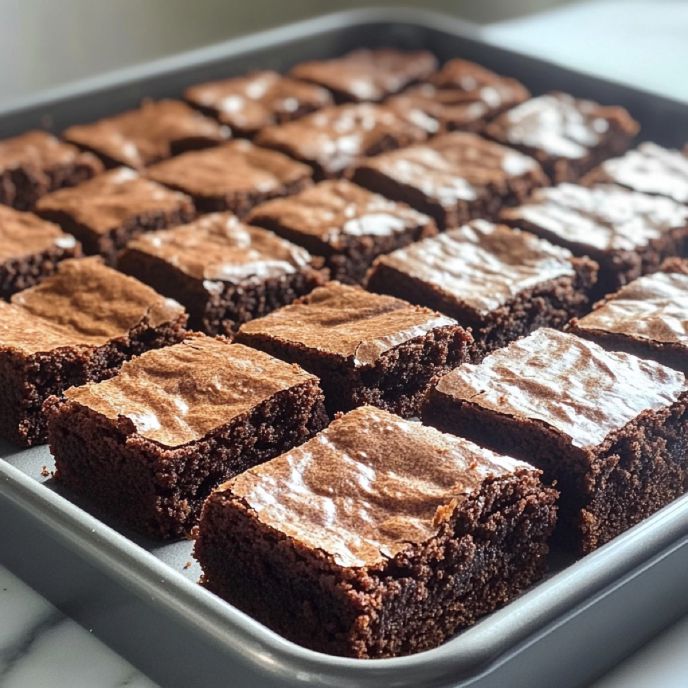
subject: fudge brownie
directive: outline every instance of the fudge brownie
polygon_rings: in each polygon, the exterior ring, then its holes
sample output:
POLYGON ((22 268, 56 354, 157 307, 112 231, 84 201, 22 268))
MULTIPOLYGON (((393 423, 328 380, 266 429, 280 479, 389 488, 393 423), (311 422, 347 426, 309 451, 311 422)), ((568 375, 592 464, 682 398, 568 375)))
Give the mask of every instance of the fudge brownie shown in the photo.
POLYGON ((666 149, 647 141, 621 157, 608 160, 592 171, 584 178, 583 183, 590 184, 604 182, 619 184, 636 191, 668 197, 679 203, 688 204, 688 157, 679 151, 666 149))
POLYGON ((265 227, 290 240, 307 248, 311 253, 324 257, 333 279, 348 283, 360 282, 375 257, 437 233, 437 229, 433 220, 402 203, 395 202, 368 191, 346 180, 327 180, 288 198, 272 200, 255 208, 248 217, 249 221, 265 227))
POLYGON ((591 289, 596 280, 597 266, 591 259, 573 257, 569 251, 527 233, 483 220, 475 220, 468 224, 379 258, 370 273, 367 288, 373 291, 385 293, 440 311, 457 320, 463 327, 471 329, 475 344, 475 356, 479 357, 543 326, 562 328, 572 317, 587 312, 591 301, 591 289))
POLYGON ((293 301, 327 280, 319 264, 305 249, 298 247, 266 230, 243 224, 229 212, 205 215, 190 224, 143 235, 129 243, 119 258, 118 269, 130 274, 183 304, 189 313, 191 326, 211 334, 229 334, 242 323, 270 312, 293 301))
POLYGON ((60 141, 52 135, 46 132, 35 130, 13 138, 0 140, 0 203, 12 206, 21 210, 31 209, 39 198, 45 194, 63 187, 75 185, 98 174, 103 168, 102 163, 92 154, 80 151, 77 147, 60 141))
POLYGON ((451 318, 392 297, 368 293, 360 288, 331 282, 292 304, 242 326, 237 336, 237 340, 293 363, 296 363, 320 377, 329 411, 347 410, 363 404, 371 404, 407 417, 417 415, 424 394, 434 376, 444 373, 465 360, 472 341, 470 335, 451 318))
POLYGON ((688 374, 688 275, 674 272, 658 272, 638 278, 597 304, 591 313, 570 323, 570 331, 590 339, 606 348, 616 351, 625 351, 644 358, 649 358, 688 374))
POLYGON ((367 405, 342 416, 307 443, 230 480, 211 493, 203 509, 194 552, 203 569, 203 585, 293 641, 326 653, 364 658, 406 655, 439 645, 456 632, 515 597, 544 574, 548 539, 556 517, 556 491, 542 485, 538 471, 529 465, 367 405))
POLYGON ((56 462, 56 477, 70 490, 142 532, 165 538, 184 535, 194 525, 205 497, 219 483, 308 439, 326 424, 322 393, 314 376, 253 349, 196 333, 175 346, 148 352, 125 363, 112 379, 67 390, 61 400, 53 396, 46 404, 49 443, 56 462))
POLYGON ((104 266, 98 258, 64 260, 59 263, 56 274, 46 278, 38 285, 15 294, 9 303, 0 302, 0 437, 27 446, 45 441, 45 420, 42 410, 43 401, 50 395, 58 395, 71 386, 110 377, 124 361, 149 349, 180 342, 185 332, 186 314, 179 304, 163 297, 136 280, 104 266))
POLYGON ((353 173, 353 181, 392 199, 405 202, 435 219, 441 229, 455 227, 477 217, 492 219, 502 206, 521 202, 536 187, 547 183, 546 177, 535 160, 519 152, 489 141, 469 132, 454 132, 433 138, 427 143, 385 153, 360 162, 353 173))
POLYGON ((110 264, 114 263, 117 253, 131 239, 146 231, 174 226, 191 220, 196 214, 192 200, 185 195, 169 189, 143 177, 133 170, 122 167, 107 172, 76 187, 56 191, 41 198, 36 207, 36 211, 41 217, 57 223, 79 240, 87 254, 99 254, 110 264))
POLYGON ((334 59, 304 62, 294 67, 289 74, 293 77, 329 88, 338 101, 378 101, 430 76, 437 66, 437 59, 429 51, 403 51, 387 48, 380 49, 358 49, 334 59))
POLYGON ((312 172, 308 166, 295 161, 278 152, 258 147, 245 140, 238 140, 204 151, 190 152, 157 164, 148 169, 146 176, 160 183, 190 195, 199 211, 212 212, 229 210, 240 216, 245 215, 253 206, 268 199, 297 192, 311 184, 312 172))
POLYGON ((313 167, 317 178, 335 177, 349 173, 358 157, 372 155, 425 140, 436 131, 437 123, 427 117, 421 121, 415 116, 382 105, 366 103, 326 107, 296 121, 265 128, 256 137, 256 143, 282 152, 313 167))
POLYGON ((623 152, 628 148, 639 129, 639 125, 624 108, 615 106, 602 106, 592 101, 577 99, 565 93, 550 93, 529 100, 504 113, 488 125, 484 131, 487 135, 501 143, 513 146, 535 157, 541 164, 554 183, 577 180, 603 160, 623 152))
POLYGON ((571 334, 544 328, 489 355, 479 365, 465 364, 442 377, 427 397, 422 419, 442 430, 453 432, 498 451, 506 451, 543 469, 545 480, 556 480, 561 493, 561 536, 582 553, 592 551, 684 493, 688 478, 688 387, 683 373, 623 352, 608 352, 594 343, 571 334))
POLYGON ((200 113, 181 101, 163 100, 144 102, 138 109, 132 110, 88 124, 71 126, 63 134, 65 139, 98 155, 108 167, 125 166, 139 169, 182 152, 214 145, 227 139, 230 135, 229 129, 200 113))
POLYGON ((294 120, 332 103, 330 92, 321 87, 284 76, 276 72, 267 70, 253 72, 248 75, 196 85, 184 91, 186 100, 207 114, 214 116, 221 122, 230 126, 235 134, 246 136, 252 136, 265 126, 294 120))
POLYGON ((539 189, 520 207, 502 210, 500 217, 505 222, 533 232, 554 243, 564 246, 577 255, 588 255, 600 265, 599 294, 613 291, 640 275, 657 269, 664 258, 683 253, 688 234, 688 208, 669 199, 635 192, 616 185, 599 185, 587 187, 570 184, 562 184, 556 187, 539 189))
POLYGON ((81 247, 72 235, 66 234, 57 226, 30 213, 18 211, 8 207, 0 206, 0 298, 7 299, 16 292, 35 285, 46 277, 54 273, 59 262, 65 259, 81 256, 81 247))

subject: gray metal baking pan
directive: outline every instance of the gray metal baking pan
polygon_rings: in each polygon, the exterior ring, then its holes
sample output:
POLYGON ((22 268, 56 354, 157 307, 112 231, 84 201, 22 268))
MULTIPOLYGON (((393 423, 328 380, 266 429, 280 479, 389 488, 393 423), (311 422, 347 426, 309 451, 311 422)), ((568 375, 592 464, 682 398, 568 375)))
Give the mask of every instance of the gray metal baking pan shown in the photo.
MULTIPOLYGON (((521 688, 583 686, 688 610, 685 582, 688 569, 688 496, 680 499, 594 553, 575 563, 554 555, 551 576, 523 596, 440 647, 408 657, 380 660, 354 660, 315 653, 289 642, 195 584, 200 573, 192 558, 190 541, 163 545, 139 538, 75 501, 48 475, 54 464, 46 447, 21 450, 0 443, 0 561, 164 686, 242 687, 301 686, 521 688)), ((332 56, 361 45, 432 49, 442 61, 460 55, 522 80, 536 93, 556 88, 629 108, 643 125, 643 136, 666 145, 682 145, 688 138, 688 105, 565 69, 482 42, 478 28, 444 16, 417 11, 385 9, 339 13, 242 38, 38 95, 33 99, 0 106, 0 137, 38 126, 59 130, 73 122, 87 121, 135 105, 142 97, 176 96, 191 83, 264 67, 285 69, 299 60, 332 56)))

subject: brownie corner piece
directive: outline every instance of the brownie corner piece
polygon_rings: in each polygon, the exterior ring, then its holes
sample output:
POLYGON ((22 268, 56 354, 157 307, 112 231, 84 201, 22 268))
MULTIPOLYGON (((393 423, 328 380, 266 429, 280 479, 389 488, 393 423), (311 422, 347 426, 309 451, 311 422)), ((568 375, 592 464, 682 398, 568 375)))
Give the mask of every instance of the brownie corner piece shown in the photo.
POLYGON ((339 417, 307 443, 230 480, 212 493, 204 505, 194 552, 204 571, 201 584, 296 643, 329 654, 367 658, 400 656, 435 647, 463 628, 511 600, 544 574, 548 539, 556 519, 556 491, 541 484, 538 471, 528 465, 381 410, 366 405, 339 417), (327 488, 336 475, 336 490, 327 488), (300 468, 295 483, 294 465, 300 468))
POLYGON ((142 532, 161 538, 183 537, 194 525, 205 497, 217 484, 308 439, 325 425, 327 419, 317 378, 296 367, 226 339, 193 334, 176 345, 150 351, 125 363, 115 376, 103 382, 68 389, 61 400, 54 399, 47 405, 49 445, 56 461, 56 477, 72 492, 87 499, 94 507, 142 532))

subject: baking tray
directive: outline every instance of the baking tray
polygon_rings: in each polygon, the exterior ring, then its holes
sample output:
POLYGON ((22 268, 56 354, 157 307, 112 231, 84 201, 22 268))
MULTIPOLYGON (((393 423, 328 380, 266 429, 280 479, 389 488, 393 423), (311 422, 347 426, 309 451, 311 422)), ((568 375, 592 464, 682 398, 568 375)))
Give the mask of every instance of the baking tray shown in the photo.
MULTIPOLYGON (((566 688, 586 684, 688 610, 685 582, 688 569, 688 495, 578 562, 554 555, 551 576, 521 597, 438 648, 408 657, 379 660, 355 660, 316 653, 291 643, 195 584, 200 571, 191 558, 191 542, 164 544, 140 538, 75 502, 48 474, 54 464, 45 446, 22 451, 0 442, 0 560, 163 686, 246 687, 294 686, 421 687, 467 686, 485 688, 556 686, 566 688)), ((38 126, 60 129, 132 106, 143 97, 178 96, 188 84, 265 67, 284 69, 301 60, 338 55, 360 45, 432 49, 442 61, 460 55, 522 80, 536 93, 557 89, 628 107, 643 125, 643 137, 674 147, 688 141, 688 105, 579 73, 482 42, 479 28, 446 16, 406 9, 371 9, 334 14, 245 37, 39 94, 34 98, 0 105, 0 137, 38 126)))

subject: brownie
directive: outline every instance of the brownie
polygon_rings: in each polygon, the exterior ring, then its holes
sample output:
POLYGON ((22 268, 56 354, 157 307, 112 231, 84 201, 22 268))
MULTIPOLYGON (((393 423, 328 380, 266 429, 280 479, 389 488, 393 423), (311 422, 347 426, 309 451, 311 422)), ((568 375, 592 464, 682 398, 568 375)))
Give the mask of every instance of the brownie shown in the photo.
POLYGON ((645 142, 621 157, 607 160, 584 177, 583 183, 592 184, 601 182, 618 184, 636 191, 668 197, 679 203, 688 204, 688 156, 676 150, 667 149, 650 142, 645 142))
POLYGON ((501 143, 513 146, 535 157, 541 164, 554 183, 577 180, 603 160, 626 151, 639 129, 639 125, 624 108, 616 106, 603 106, 592 101, 577 99, 567 94, 556 92, 533 98, 504 113, 486 127, 486 134, 501 143))
POLYGON ((278 124, 296 119, 332 103, 330 92, 319 86, 302 82, 269 70, 251 72, 247 75, 195 85, 185 91, 185 99, 194 106, 215 117, 221 122, 230 126, 235 134, 246 136, 253 136, 262 128, 272 124, 278 124))
POLYGON ((382 154, 360 162, 353 173, 353 181, 392 199, 404 202, 433 217, 441 229, 456 227, 476 217, 493 219, 502 206, 515 204, 524 200, 534 188, 548 182, 537 161, 516 151, 489 141, 469 132, 454 132, 433 138, 429 142, 382 154))
POLYGON ((0 437, 27 447, 45 440, 45 418, 42 412, 43 401, 50 395, 59 395, 67 388, 112 376, 124 361, 149 349, 165 346, 180 341, 185 333, 186 314, 179 304, 163 297, 138 281, 105 266, 96 257, 59 262, 56 274, 45 279, 38 285, 15 294, 9 303, 0 301, 0 437))
POLYGON ((591 259, 573 257, 569 251, 527 233, 483 220, 475 220, 468 224, 378 258, 370 274, 367 287, 373 291, 385 293, 440 311, 455 319, 465 328, 471 328, 477 358, 543 326, 562 328, 572 317, 587 312, 591 301, 591 289, 596 280, 597 266, 591 259))
POLYGON ((229 213, 218 213, 204 216, 187 225, 143 235, 129 243, 119 258, 118 268, 148 284, 159 292, 175 299, 184 305, 190 316, 190 325, 211 334, 229 334, 243 323, 266 314, 293 301, 326 281, 326 274, 320 269, 320 263, 305 250, 263 229, 246 225, 229 213))
POLYGON ((205 498, 215 485, 312 437, 326 422, 321 391, 314 376, 253 349, 196 333, 175 346, 148 352, 124 364, 116 375, 108 380, 69 389, 61 400, 53 396, 46 404, 49 442, 56 464, 56 476, 68 489, 90 501, 93 505, 142 532, 161 538, 184 536, 195 523, 205 498))
POLYGON ((479 365, 465 364, 441 378, 429 394, 423 412, 424 421, 498 451, 506 451, 543 469, 545 480, 556 480, 561 493, 561 537, 582 554, 594 550, 684 493, 688 478, 688 387, 683 373, 623 352, 608 352, 594 343, 568 333, 544 328, 489 355, 479 365))
POLYGON ((278 152, 258 147, 245 140, 238 140, 204 151, 190 152, 157 164, 148 169, 147 176, 160 183, 190 195, 199 211, 204 212, 231 211, 242 217, 255 205, 271 198, 295 193, 310 185, 312 172, 309 167, 293 160, 278 152))
POLYGON ((344 180, 324 181, 293 196, 270 201, 255 208, 248 217, 249 221, 265 227, 290 240, 307 248, 311 253, 324 257, 333 279, 348 283, 360 282, 375 257, 437 233, 437 229, 433 220, 402 203, 392 201, 344 180))
POLYGON ((145 101, 139 108, 91 123, 69 127, 63 134, 65 139, 98 155, 108 167, 126 166, 139 169, 182 152, 214 145, 227 139, 230 135, 229 129, 200 113, 181 101, 169 100, 145 101))
POLYGON ((38 199, 45 194, 63 187, 73 186, 92 177, 102 171, 102 164, 95 156, 81 151, 76 147, 60 141, 52 135, 43 131, 35 130, 13 138, 0 140, 0 202, 22 210, 32 209, 38 199))
POLYGON ((363 658, 406 655, 437 646, 459 630, 514 598, 544 574, 547 541, 556 517, 556 491, 541 484, 539 471, 526 464, 367 405, 340 417, 307 443, 232 479, 212 492, 203 509, 194 552, 203 569, 203 585, 291 640, 321 652, 363 658))
POLYGON ((36 207, 37 213, 46 219, 57 223, 79 240, 87 254, 101 254, 109 264, 114 263, 117 253, 131 239, 146 231, 174 226, 190 220, 196 215, 192 200, 183 194, 173 191, 142 177, 132 169, 121 167, 105 173, 76 187, 56 191, 41 198, 36 207))
POLYGON ((39 218, 31 213, 18 211, 8 207, 0 206, 0 298, 7 299, 16 292, 35 285, 46 277, 54 273, 59 262, 65 259, 81 256, 81 247, 72 235, 66 234, 57 226, 39 218))
POLYGON ((588 255, 600 265, 599 294, 613 291, 642 274, 656 270, 664 258, 683 253, 688 235, 688 208, 669 199, 635 192, 616 185, 603 184, 587 187, 570 184, 562 184, 556 187, 539 189, 520 207, 503 210, 499 217, 505 222, 533 232, 550 241, 566 247, 576 255, 588 255))
POLYGON ((338 58, 305 62, 298 64, 291 70, 290 76, 323 86, 330 90, 338 101, 378 101, 430 76, 437 66, 437 60, 430 52, 422 50, 414 51, 404 51, 388 48, 379 49, 358 49, 338 58))
POLYGON ((434 376, 444 373, 465 360, 472 340, 468 333, 450 318, 392 297, 368 293, 360 288, 331 282, 292 304, 263 317, 244 324, 237 335, 237 340, 290 362, 296 363, 318 376, 325 392, 327 406, 331 412, 350 409, 363 404, 371 404, 407 417, 417 415, 424 394, 434 376))
POLYGON ((379 104, 359 103, 324 108, 297 121, 265 128, 256 137, 256 143, 282 152, 313 167, 318 179, 335 177, 350 173, 358 157, 372 155, 422 141, 435 132, 437 127, 436 122, 427 117, 421 120, 411 114, 404 113, 379 104))

